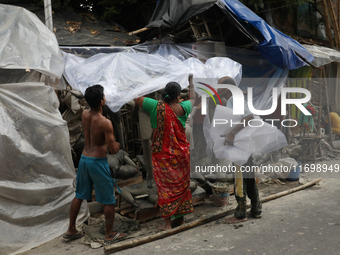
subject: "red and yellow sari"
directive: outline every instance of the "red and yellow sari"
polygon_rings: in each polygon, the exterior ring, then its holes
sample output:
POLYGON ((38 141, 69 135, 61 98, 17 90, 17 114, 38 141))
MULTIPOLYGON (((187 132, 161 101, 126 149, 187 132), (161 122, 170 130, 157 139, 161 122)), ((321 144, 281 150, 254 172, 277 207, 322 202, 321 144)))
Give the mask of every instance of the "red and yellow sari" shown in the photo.
POLYGON ((184 128, 173 111, 168 105, 161 101, 157 104, 157 127, 154 133, 152 148, 153 173, 158 192, 158 200, 157 204, 161 209, 163 219, 164 218, 177 215, 182 215, 193 212, 192 198, 190 188, 190 158, 189 147, 190 145, 186 138, 184 128))

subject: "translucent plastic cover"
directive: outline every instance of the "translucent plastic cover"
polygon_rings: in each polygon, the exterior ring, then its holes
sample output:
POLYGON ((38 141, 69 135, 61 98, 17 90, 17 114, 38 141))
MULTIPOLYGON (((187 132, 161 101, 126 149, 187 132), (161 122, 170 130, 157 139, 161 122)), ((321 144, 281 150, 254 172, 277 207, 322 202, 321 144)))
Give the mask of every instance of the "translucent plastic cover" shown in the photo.
POLYGON ((340 62, 340 51, 330 48, 322 46, 316 45, 310 45, 304 44, 303 47, 307 49, 314 57, 314 59, 312 62, 314 65, 318 67, 326 65, 333 62, 340 62))
POLYGON ((265 122, 257 116, 252 122, 253 125, 249 124, 236 134, 233 146, 224 144, 226 134, 228 134, 233 128, 232 123, 241 123, 242 116, 238 115, 234 115, 232 109, 228 107, 217 105, 214 114, 214 120, 220 120, 211 125, 209 130, 212 143, 212 149, 217 159, 224 159, 226 158, 232 162, 242 165, 246 163, 251 155, 265 154, 282 148, 288 145, 285 135, 276 127, 265 122))
POLYGON ((178 44, 170 43, 155 44, 147 43, 130 47, 63 47, 65 66, 64 76, 72 87, 84 92, 88 86, 98 83, 104 86, 107 102, 112 111, 118 111, 120 107, 135 97, 147 94, 153 91, 164 88, 168 81, 178 81, 184 89, 187 85, 187 77, 190 72, 197 78, 213 78, 217 79, 226 75, 234 78, 238 86, 245 92, 249 86, 254 88, 254 105, 259 109, 265 109, 270 108, 272 88, 277 87, 279 96, 289 71, 278 68, 269 62, 257 51, 230 47, 226 47, 220 42, 206 41, 208 42, 178 44))
POLYGON ((39 19, 36 15, 23 8, 7 5, 0 4, 0 54, 1 58, 0 63, 0 68, 5 69, 33 69, 50 76, 60 78, 63 72, 64 64, 56 37, 39 19))
POLYGON ((87 87, 96 84, 101 84, 104 88, 107 104, 113 112, 117 112, 123 105, 137 97, 159 90, 165 87, 168 82, 173 81, 178 82, 185 89, 188 85, 188 75, 192 73, 194 77, 207 78, 216 78, 226 76, 232 76, 239 84, 242 74, 242 66, 238 63, 226 57, 220 57, 210 58, 204 63, 196 58, 190 58, 182 60, 173 55, 169 55, 165 57, 157 54, 152 54, 133 52, 118 52, 120 53, 98 54, 86 59, 71 54, 65 53, 64 57, 65 61, 65 70, 64 75, 66 79, 73 88, 79 90, 84 93, 87 87))
MULTIPOLYGON (((55 93, 52 88, 41 83, 33 82, 26 83, 0 84, 0 157, 1 161, 0 168, 0 227, 1 231, 0 246, 0 254, 12 254, 25 251, 44 243, 57 237, 67 230, 69 214, 70 203, 74 195, 73 183, 75 175, 71 154, 67 124, 62 118, 58 109, 59 103, 55 93)), ((84 219, 85 214, 81 213, 80 219, 84 219)))

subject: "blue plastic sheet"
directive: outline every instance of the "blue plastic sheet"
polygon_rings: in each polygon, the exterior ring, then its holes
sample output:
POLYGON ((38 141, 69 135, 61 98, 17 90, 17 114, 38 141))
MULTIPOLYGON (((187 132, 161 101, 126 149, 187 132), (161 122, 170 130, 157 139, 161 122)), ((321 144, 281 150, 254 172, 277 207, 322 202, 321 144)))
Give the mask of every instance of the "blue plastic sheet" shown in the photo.
POLYGON ((308 64, 303 59, 307 60, 308 62, 312 62, 314 58, 309 52, 296 41, 281 32, 270 26, 262 19, 240 2, 236 0, 220 0, 221 3, 230 11, 234 14, 240 23, 246 26, 246 22, 255 27, 263 36, 263 38, 256 47, 269 61, 281 68, 290 70, 299 68, 308 64))

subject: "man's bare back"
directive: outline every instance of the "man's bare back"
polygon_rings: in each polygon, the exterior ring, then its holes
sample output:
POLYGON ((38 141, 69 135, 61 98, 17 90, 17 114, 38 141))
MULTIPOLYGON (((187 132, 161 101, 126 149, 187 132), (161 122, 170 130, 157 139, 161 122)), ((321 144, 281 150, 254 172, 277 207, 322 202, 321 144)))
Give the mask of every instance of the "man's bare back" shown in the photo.
POLYGON ((82 154, 88 157, 106 157, 107 151, 108 146, 110 153, 114 153, 118 152, 120 145, 115 139, 113 131, 113 126, 110 120, 104 117, 100 112, 91 109, 89 110, 84 110, 82 114, 82 121, 84 136, 84 148, 82 154))
POLYGON ((121 145, 115 139, 113 131, 113 126, 110 120, 106 119, 103 115, 103 108, 106 101, 104 93, 104 88, 98 84, 87 88, 85 92, 85 98, 90 107, 90 110, 84 110, 82 114, 82 123, 84 135, 84 148, 78 166, 76 186, 76 195, 72 201, 71 205, 69 226, 67 231, 64 236, 64 240, 74 240, 81 237, 82 233, 76 229, 76 221, 83 199, 88 200, 92 198, 93 186, 95 186, 96 200, 104 205, 105 227, 105 241, 121 240, 127 236, 121 233, 113 232, 113 227, 115 211, 114 182, 111 176, 109 166, 106 159, 107 149, 109 148, 110 153, 117 153, 121 145))

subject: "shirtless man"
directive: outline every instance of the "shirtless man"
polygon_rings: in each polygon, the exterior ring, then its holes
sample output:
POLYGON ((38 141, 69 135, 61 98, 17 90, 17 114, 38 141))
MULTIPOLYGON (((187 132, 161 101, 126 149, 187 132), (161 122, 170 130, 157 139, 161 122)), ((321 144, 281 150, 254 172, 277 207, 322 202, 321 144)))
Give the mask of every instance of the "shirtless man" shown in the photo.
POLYGON ((113 126, 110 120, 109 120, 102 115, 102 110, 106 102, 102 85, 95 85, 86 89, 85 94, 85 98, 90 107, 90 110, 84 110, 82 114, 82 123, 84 135, 84 147, 78 167, 76 185, 76 193, 71 205, 69 226, 67 231, 63 237, 65 241, 73 240, 82 237, 82 233, 75 228, 76 220, 83 200, 91 200, 93 185, 95 189, 96 200, 104 205, 105 227, 105 243, 119 240, 127 236, 122 233, 114 233, 113 228, 115 212, 115 204, 114 189, 115 181, 111 176, 109 167, 106 156, 107 148, 113 154, 118 152, 120 145, 115 139, 113 131, 113 126))

